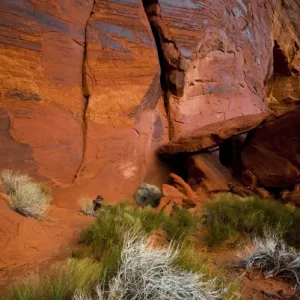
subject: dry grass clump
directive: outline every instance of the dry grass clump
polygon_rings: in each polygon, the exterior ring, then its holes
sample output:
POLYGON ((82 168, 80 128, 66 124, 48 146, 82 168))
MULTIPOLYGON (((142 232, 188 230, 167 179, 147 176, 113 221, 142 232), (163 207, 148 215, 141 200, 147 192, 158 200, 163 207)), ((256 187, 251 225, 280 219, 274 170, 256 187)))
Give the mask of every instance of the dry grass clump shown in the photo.
POLYGON ((93 199, 87 196, 82 195, 79 199, 78 202, 79 207, 80 211, 86 215, 91 216, 95 216, 94 206, 93 199))
MULTIPOLYGON (((104 299, 111 300, 115 299, 124 300, 162 300, 166 299, 179 300, 187 299, 194 300, 208 300, 221 299, 226 291, 226 288, 218 288, 216 284, 216 279, 204 280, 205 275, 200 273, 195 273, 174 267, 174 263, 178 257, 178 251, 171 246, 167 248, 153 248, 149 247, 149 240, 143 235, 134 235, 130 234, 125 237, 124 246, 121 252, 121 265, 116 275, 110 280, 108 290, 105 292, 102 286, 97 286, 96 291, 97 295, 95 299, 100 300, 104 299)), ((93 298, 80 293, 75 293, 74 300, 89 300, 93 298)))
POLYGON ((300 295, 300 253, 288 246, 283 240, 279 238, 277 234, 272 234, 268 233, 263 237, 253 239, 253 244, 242 252, 238 254, 241 259, 239 262, 239 266, 245 268, 247 274, 251 273, 254 270, 260 270, 265 278, 276 277, 282 277, 295 285, 295 292, 300 295))
POLYGON ((51 191, 45 184, 33 182, 29 176, 25 174, 20 173, 9 170, 3 170, 0 174, 1 183, 4 191, 9 197, 10 204, 13 209, 19 213, 27 217, 41 218, 45 213, 51 201, 51 191))

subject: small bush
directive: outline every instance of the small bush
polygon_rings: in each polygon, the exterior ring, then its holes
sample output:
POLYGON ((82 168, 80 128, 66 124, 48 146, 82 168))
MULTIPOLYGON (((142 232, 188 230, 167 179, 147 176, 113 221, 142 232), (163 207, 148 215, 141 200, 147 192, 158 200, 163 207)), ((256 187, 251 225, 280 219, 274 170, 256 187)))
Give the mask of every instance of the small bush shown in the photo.
POLYGON ((214 201, 208 203, 206 207, 207 216, 206 224, 208 231, 207 241, 210 246, 216 246, 225 240, 235 236, 242 237, 251 235, 262 236, 265 230, 271 229, 276 230, 291 246, 300 247, 300 238, 299 234, 300 226, 300 210, 296 208, 293 212, 287 207, 275 201, 268 200, 252 197, 242 198, 238 196, 230 194, 222 194, 214 201))
POLYGON ((258 269, 266 278, 273 277, 282 277, 289 280, 296 288, 296 293, 300 295, 300 253, 288 246, 286 244, 276 233, 271 234, 269 233, 261 238, 255 238, 252 245, 238 256, 242 258, 239 263, 239 266, 245 268, 247 273, 251 273, 254 269, 258 269))
POLYGON ((98 282, 101 268, 100 264, 93 262, 88 259, 81 260, 69 259, 66 262, 59 264, 52 268, 49 275, 41 279, 37 277, 31 278, 21 283, 14 285, 9 293, 5 297, 6 300, 39 300, 43 299, 52 300, 65 300, 70 299, 77 289, 79 289, 89 294, 93 289, 94 285, 98 282))
POLYGON ((12 170, 5 170, 0 173, 0 177, 4 192, 9 196, 10 202, 11 207, 16 211, 25 216, 28 216, 36 218, 41 218, 44 214, 47 209, 49 204, 51 200, 51 190, 44 184, 33 182, 31 180, 27 175, 11 171, 12 170))
POLYGON ((91 216, 95 216, 94 206, 93 199, 89 197, 85 196, 81 196, 78 201, 79 207, 81 212, 87 215, 91 216))

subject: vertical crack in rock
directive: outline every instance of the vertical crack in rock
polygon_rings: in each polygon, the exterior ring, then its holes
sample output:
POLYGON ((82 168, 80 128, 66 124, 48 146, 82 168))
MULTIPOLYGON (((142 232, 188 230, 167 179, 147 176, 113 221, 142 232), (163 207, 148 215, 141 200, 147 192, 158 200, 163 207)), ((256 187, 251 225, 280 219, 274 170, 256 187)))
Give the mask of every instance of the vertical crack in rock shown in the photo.
POLYGON ((96 4, 96 0, 94 0, 90 15, 86 23, 85 30, 84 55, 83 53, 82 77, 82 87, 83 95, 85 99, 85 103, 83 111, 82 129, 83 139, 82 155, 81 162, 75 175, 73 180, 73 184, 75 183, 78 178, 81 171, 82 170, 86 155, 87 139, 88 124, 87 119, 87 113, 89 106, 89 101, 90 95, 88 87, 87 78, 86 66, 87 48, 87 28, 90 22, 91 17, 93 16, 94 10, 96 4))
POLYGON ((151 27, 156 44, 160 64, 161 70, 161 86, 164 93, 165 105, 167 114, 169 117, 168 109, 170 96, 180 97, 183 95, 184 83, 185 60, 177 46, 175 41, 161 14, 161 8, 158 0, 143 0, 143 5, 151 27))

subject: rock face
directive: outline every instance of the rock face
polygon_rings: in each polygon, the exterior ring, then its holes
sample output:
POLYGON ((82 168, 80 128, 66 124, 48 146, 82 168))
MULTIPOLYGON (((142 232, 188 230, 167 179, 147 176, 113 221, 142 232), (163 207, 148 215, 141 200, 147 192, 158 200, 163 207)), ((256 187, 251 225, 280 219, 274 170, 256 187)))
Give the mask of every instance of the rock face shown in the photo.
POLYGON ((24 0, 19 1, 3 0, 0 5, 0 129, 1 148, 0 153, 0 168, 19 169, 42 180, 51 181, 56 188, 53 195, 66 199, 80 193, 87 193, 94 197, 100 192, 106 199, 111 198, 115 199, 132 197, 136 188, 143 180, 161 182, 156 170, 160 164, 154 153, 158 145, 168 140, 168 129, 160 85, 160 70, 156 47, 149 24, 141 0, 121 1, 105 1, 79 0, 74 2, 66 0, 59 1, 53 0, 46 2, 24 0))
POLYGON ((257 178, 259 184, 265 187, 279 187, 281 188, 294 186, 300 178, 300 105, 295 110, 291 111, 271 122, 266 123, 252 133, 246 141, 245 147, 242 152, 242 161, 245 167, 253 173, 257 178))
POLYGON ((80 194, 87 194, 93 197, 100 193, 107 200, 119 200, 131 198, 137 187, 143 182, 159 184, 165 181, 168 171, 155 155, 157 148, 164 144, 163 153, 193 152, 219 145, 223 140, 254 128, 264 120, 267 103, 278 114, 295 107, 299 101, 299 73, 300 69, 299 42, 300 27, 298 18, 300 10, 299 0, 280 1, 232 0, 175 1, 165 0, 51 0, 47 1, 29 0, 1 0, 0 8, 0 168, 19 169, 39 179, 51 183, 55 200, 63 206, 70 206, 70 201, 80 194))
MULTIPOLYGON (((216 1, 212 0, 194 1, 144 0, 144 4, 151 23, 160 45, 162 64, 166 75, 165 82, 170 128, 171 139, 175 139, 210 124, 229 120, 235 117, 261 113, 266 110, 265 103, 275 102, 266 98, 265 84, 273 73, 273 59, 276 68, 277 62, 276 52, 273 56, 273 46, 280 45, 289 62, 289 68, 294 70, 295 77, 290 76, 291 87, 285 89, 290 91, 291 97, 297 97, 299 86, 299 23, 295 14, 300 11, 299 2, 294 0, 280 3, 270 0, 263 1, 259 3, 255 0, 247 1, 216 1)), ((269 90, 276 85, 270 83, 269 90)))

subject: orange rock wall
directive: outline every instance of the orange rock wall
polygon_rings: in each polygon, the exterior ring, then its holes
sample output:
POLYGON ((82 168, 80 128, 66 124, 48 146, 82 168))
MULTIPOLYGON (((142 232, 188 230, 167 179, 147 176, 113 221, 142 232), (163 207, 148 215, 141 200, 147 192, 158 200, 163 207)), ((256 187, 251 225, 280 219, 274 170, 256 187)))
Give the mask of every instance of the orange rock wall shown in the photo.
POLYGON ((101 1, 83 0, 19 1, 3 0, 0 5, 0 139, 0 168, 19 169, 32 175, 41 180, 49 181, 54 189, 54 194, 63 206, 75 202, 80 193, 95 195, 99 193, 109 200, 131 197, 137 185, 146 180, 154 183, 160 180, 156 167, 161 166, 154 154, 155 148, 169 137, 160 86, 160 70, 155 43, 141 1, 101 1))

